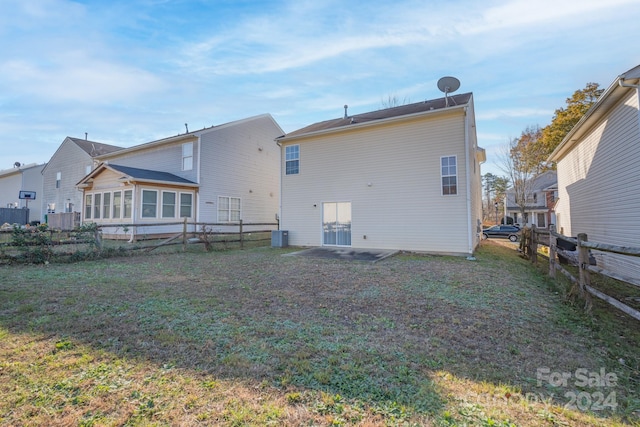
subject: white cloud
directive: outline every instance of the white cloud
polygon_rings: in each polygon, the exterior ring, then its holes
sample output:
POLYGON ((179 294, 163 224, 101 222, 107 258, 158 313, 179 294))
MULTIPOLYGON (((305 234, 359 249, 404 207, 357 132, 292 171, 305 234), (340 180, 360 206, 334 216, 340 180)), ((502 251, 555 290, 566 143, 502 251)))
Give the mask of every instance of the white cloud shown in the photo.
POLYGON ((157 91, 165 86, 160 78, 143 69, 105 62, 88 57, 72 55, 74 60, 50 64, 42 64, 20 60, 8 61, 0 64, 0 74, 6 86, 4 90, 11 93, 17 90, 47 102, 65 102, 70 101, 97 104, 120 102, 136 98, 147 93, 157 91))

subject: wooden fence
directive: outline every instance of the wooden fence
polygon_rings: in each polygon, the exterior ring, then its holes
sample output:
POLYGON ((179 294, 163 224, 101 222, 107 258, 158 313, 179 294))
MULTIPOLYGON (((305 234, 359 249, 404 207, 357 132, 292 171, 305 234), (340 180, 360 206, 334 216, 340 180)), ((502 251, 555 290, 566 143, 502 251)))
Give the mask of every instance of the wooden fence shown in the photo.
POLYGON ((66 231, 71 231, 79 227, 81 222, 81 216, 79 212, 72 212, 68 213, 61 213, 47 214, 47 223, 49 228, 57 230, 66 231))
MULTIPOLYGON (((174 227, 174 233, 162 233, 164 240, 144 247, 144 249, 151 250, 164 246, 181 244, 185 251, 187 244, 199 243, 204 245, 208 250, 214 243, 239 243, 240 248, 243 249, 248 235, 254 233, 269 233, 273 230, 279 229, 279 222, 269 223, 246 223, 241 220, 236 223, 211 223, 189 222, 186 217, 184 221, 167 223, 125 224, 107 224, 99 225, 96 234, 96 242, 99 248, 102 248, 101 233, 105 230, 121 229, 125 233, 131 233, 131 242, 138 236, 145 236, 144 228, 163 227, 174 227), (182 231, 175 233, 175 227, 180 226, 182 231)), ((268 238, 256 239, 250 241, 270 240, 270 234, 268 238)))
POLYGON ((591 286, 591 273, 599 274, 625 283, 634 286, 640 287, 640 279, 629 277, 592 265, 590 249, 640 258, 640 247, 627 247, 588 241, 588 235, 583 233, 578 234, 576 238, 567 237, 556 232, 552 225, 549 230, 536 229, 535 225, 528 229, 523 230, 521 248, 526 256, 530 259, 532 263, 537 264, 538 252, 538 246, 542 244, 549 247, 549 276, 555 279, 558 271, 561 273, 577 286, 580 293, 583 298, 587 293, 603 300, 636 319, 640 321, 640 311, 633 308, 591 286), (555 257, 561 256, 577 267, 579 273, 577 278, 559 263, 555 257), (577 251, 568 251, 558 247, 558 239, 574 244, 577 251))

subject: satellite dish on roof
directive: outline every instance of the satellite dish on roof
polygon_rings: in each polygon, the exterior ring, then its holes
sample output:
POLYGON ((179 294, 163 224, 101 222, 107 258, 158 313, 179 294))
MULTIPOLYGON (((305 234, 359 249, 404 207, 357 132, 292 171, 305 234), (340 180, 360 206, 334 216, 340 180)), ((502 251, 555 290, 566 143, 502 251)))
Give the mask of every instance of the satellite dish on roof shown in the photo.
POLYGON ((439 79, 437 83, 439 90, 445 93, 445 106, 448 107, 448 94, 456 91, 460 86, 460 82, 456 77, 446 76, 439 79))
POLYGON ((14 165, 14 167, 19 168, 21 165, 21 163, 19 162, 15 162, 14 165))

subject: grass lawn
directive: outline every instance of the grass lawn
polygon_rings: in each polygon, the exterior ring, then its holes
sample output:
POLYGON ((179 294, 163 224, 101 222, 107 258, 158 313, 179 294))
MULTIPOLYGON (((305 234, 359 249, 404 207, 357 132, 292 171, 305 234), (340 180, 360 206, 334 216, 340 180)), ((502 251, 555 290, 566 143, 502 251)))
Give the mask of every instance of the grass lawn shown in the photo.
POLYGON ((294 249, 253 248, 244 251, 163 253, 68 264, 0 266, 0 426, 39 425, 103 426, 279 425, 589 426, 640 425, 640 324, 595 302, 592 314, 584 313, 581 301, 566 301, 564 285, 554 283, 507 246, 484 241, 473 262, 463 258, 402 254, 375 264, 335 260, 280 256, 294 249))

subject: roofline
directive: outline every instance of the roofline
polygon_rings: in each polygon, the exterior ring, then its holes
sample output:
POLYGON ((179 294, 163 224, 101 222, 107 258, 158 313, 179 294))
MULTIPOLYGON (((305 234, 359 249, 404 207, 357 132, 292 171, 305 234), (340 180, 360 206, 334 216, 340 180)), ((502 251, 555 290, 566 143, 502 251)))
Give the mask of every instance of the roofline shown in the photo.
POLYGON ((122 181, 134 183, 138 183, 159 184, 166 185, 174 187, 183 187, 198 188, 201 186, 196 183, 187 183, 171 181, 155 180, 149 179, 145 179, 133 178, 135 179, 130 179, 120 180, 122 181))
POLYGON ((180 141, 184 141, 197 140, 199 136, 194 133, 196 132, 190 132, 192 133, 178 135, 137 145, 131 147, 97 156, 94 158, 101 161, 108 158, 120 156, 120 155, 143 150, 150 148, 180 141))
POLYGON ((244 123, 250 121, 265 117, 270 118, 277 127, 283 132, 279 125, 269 113, 262 114, 245 118, 215 126, 194 131, 187 133, 148 142, 119 150, 114 152, 101 155, 94 158, 101 161, 107 159, 134 152, 181 141, 187 142, 192 140, 195 141, 203 134, 232 126, 236 126, 244 123))
MULTIPOLYGON (((104 170, 107 169, 117 174, 122 174, 123 172, 117 170, 107 163, 106 162, 102 162, 92 171, 87 175, 80 180, 75 186, 79 188, 84 188, 88 183, 93 178, 104 170)), ((125 181, 137 182, 142 183, 161 184, 166 185, 198 188, 201 186, 197 183, 189 183, 170 181, 147 179, 133 178, 125 181)))
POLYGON ((337 127, 315 131, 289 137, 286 135, 276 138, 277 143, 292 141, 314 137, 320 135, 326 135, 344 132, 395 122, 399 122, 409 120, 417 117, 431 115, 439 115, 452 112, 458 109, 467 109, 474 95, 470 94, 469 101, 463 104, 454 106, 408 114, 370 121, 350 124, 351 125, 337 127))
MULTIPOLYGON (((578 122, 569 132, 548 158, 549 162, 557 161, 563 158, 566 153, 576 145, 581 137, 596 123, 603 117, 606 112, 602 110, 608 105, 615 104, 623 98, 628 91, 635 87, 638 90, 637 86, 640 81, 640 78, 633 74, 627 79, 625 77, 629 72, 620 75, 616 78, 578 122)), ((628 71, 634 71, 634 69, 628 71)))
POLYGON ((4 177, 19 173, 31 169, 42 166, 43 167, 47 164, 45 163, 41 163, 39 164, 35 163, 31 163, 26 165, 22 165, 19 167, 15 167, 10 169, 0 170, 0 177, 4 177))

